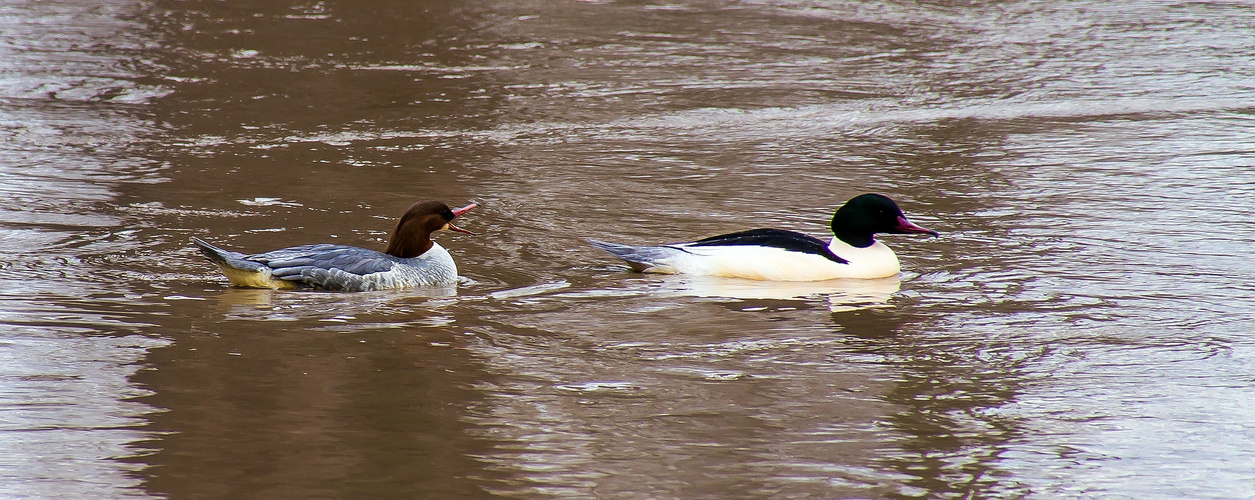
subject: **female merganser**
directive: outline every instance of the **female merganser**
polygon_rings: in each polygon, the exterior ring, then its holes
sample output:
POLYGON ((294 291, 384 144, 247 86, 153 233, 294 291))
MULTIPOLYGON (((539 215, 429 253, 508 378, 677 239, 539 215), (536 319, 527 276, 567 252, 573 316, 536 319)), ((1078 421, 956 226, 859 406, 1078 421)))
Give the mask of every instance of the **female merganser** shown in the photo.
POLYGON ((874 239, 873 235, 879 233, 901 234, 924 233, 936 237, 939 233, 915 225, 908 220, 894 201, 880 194, 864 194, 847 201, 834 215, 830 225, 835 236, 828 245, 816 238, 796 232, 777 229, 756 229, 711 237, 691 242, 660 246, 633 246, 590 240, 591 244, 624 260, 635 270, 643 272, 715 276, 774 281, 815 281, 842 278, 880 278, 896 275, 900 269, 896 254, 888 247, 874 239))
POLYGON ((478 206, 474 203, 453 210, 440 201, 422 201, 412 205, 400 219, 384 252, 346 245, 326 244, 303 245, 252 255, 224 250, 195 237, 191 240, 208 259, 220 268, 234 287, 286 289, 308 288, 344 291, 361 291, 454 285, 457 281, 457 269, 452 257, 443 247, 431 240, 431 233, 444 229, 470 234, 475 234, 450 224, 453 219, 478 206))

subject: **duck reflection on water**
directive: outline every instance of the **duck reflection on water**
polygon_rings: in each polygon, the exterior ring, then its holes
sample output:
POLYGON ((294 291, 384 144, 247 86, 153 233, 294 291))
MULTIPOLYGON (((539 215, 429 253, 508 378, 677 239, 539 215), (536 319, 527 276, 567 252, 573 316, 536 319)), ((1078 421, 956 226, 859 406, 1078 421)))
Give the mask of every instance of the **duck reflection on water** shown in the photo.
POLYGON ((832 312, 837 312, 873 308, 891 307, 889 300, 900 288, 900 280, 897 276, 874 279, 840 279, 804 282, 767 281, 707 276, 676 276, 659 282, 653 294, 663 297, 675 297, 684 296, 728 298, 746 300, 805 301, 823 298, 832 312))

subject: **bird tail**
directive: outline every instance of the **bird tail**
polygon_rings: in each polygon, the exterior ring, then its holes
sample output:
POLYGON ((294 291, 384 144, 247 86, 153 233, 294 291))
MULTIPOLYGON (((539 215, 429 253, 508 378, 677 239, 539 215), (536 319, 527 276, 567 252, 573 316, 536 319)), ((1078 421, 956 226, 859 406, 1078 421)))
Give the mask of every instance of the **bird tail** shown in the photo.
POLYGON ((270 270, 269 268, 260 263, 247 260, 246 255, 238 252, 229 251, 215 246, 197 237, 192 237, 191 240, 205 257, 225 271, 229 269, 257 273, 270 270))
POLYGON ((590 244, 615 256, 625 261, 636 271, 659 272, 668 272, 671 267, 666 261, 668 257, 672 257, 679 253, 685 251, 673 247, 659 246, 635 246, 613 243, 592 239, 586 239, 590 244))
POLYGON ((217 247, 196 237, 192 237, 192 241, 204 256, 218 267, 228 279, 232 286, 250 288, 289 289, 298 287, 297 282, 274 278, 270 267, 259 262, 248 260, 246 254, 225 250, 217 247))

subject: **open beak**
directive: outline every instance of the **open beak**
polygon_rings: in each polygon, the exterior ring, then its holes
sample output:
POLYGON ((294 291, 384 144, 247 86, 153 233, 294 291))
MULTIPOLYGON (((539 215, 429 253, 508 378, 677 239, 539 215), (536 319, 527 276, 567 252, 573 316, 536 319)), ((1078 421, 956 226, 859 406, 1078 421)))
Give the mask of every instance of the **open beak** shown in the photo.
MULTIPOLYGON (((478 207, 478 203, 472 203, 466 206, 451 210, 455 217, 461 216, 461 215, 474 208, 478 207)), ((446 226, 449 230, 471 235, 476 235, 476 233, 454 226, 451 222, 446 226)))
POLYGON ((894 229, 900 234, 905 234, 918 233, 929 234, 935 237, 940 237, 938 232, 915 225, 903 216, 897 216, 897 227, 894 229))

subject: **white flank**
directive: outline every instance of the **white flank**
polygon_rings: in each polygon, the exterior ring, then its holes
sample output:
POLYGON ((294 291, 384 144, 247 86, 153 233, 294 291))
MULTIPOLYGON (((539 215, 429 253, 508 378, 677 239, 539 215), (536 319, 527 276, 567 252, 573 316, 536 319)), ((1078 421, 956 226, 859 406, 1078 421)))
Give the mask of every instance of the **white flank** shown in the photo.
POLYGON ((829 246, 833 253, 847 260, 847 264, 837 263, 819 255, 785 250, 779 248, 748 245, 710 246, 680 246, 684 251, 659 261, 653 262, 654 266, 643 270, 647 272, 673 274, 687 274, 773 281, 816 281, 841 278, 853 278, 866 279, 887 277, 896 275, 900 269, 896 255, 890 248, 879 242, 865 248, 856 248, 834 238, 829 246))

